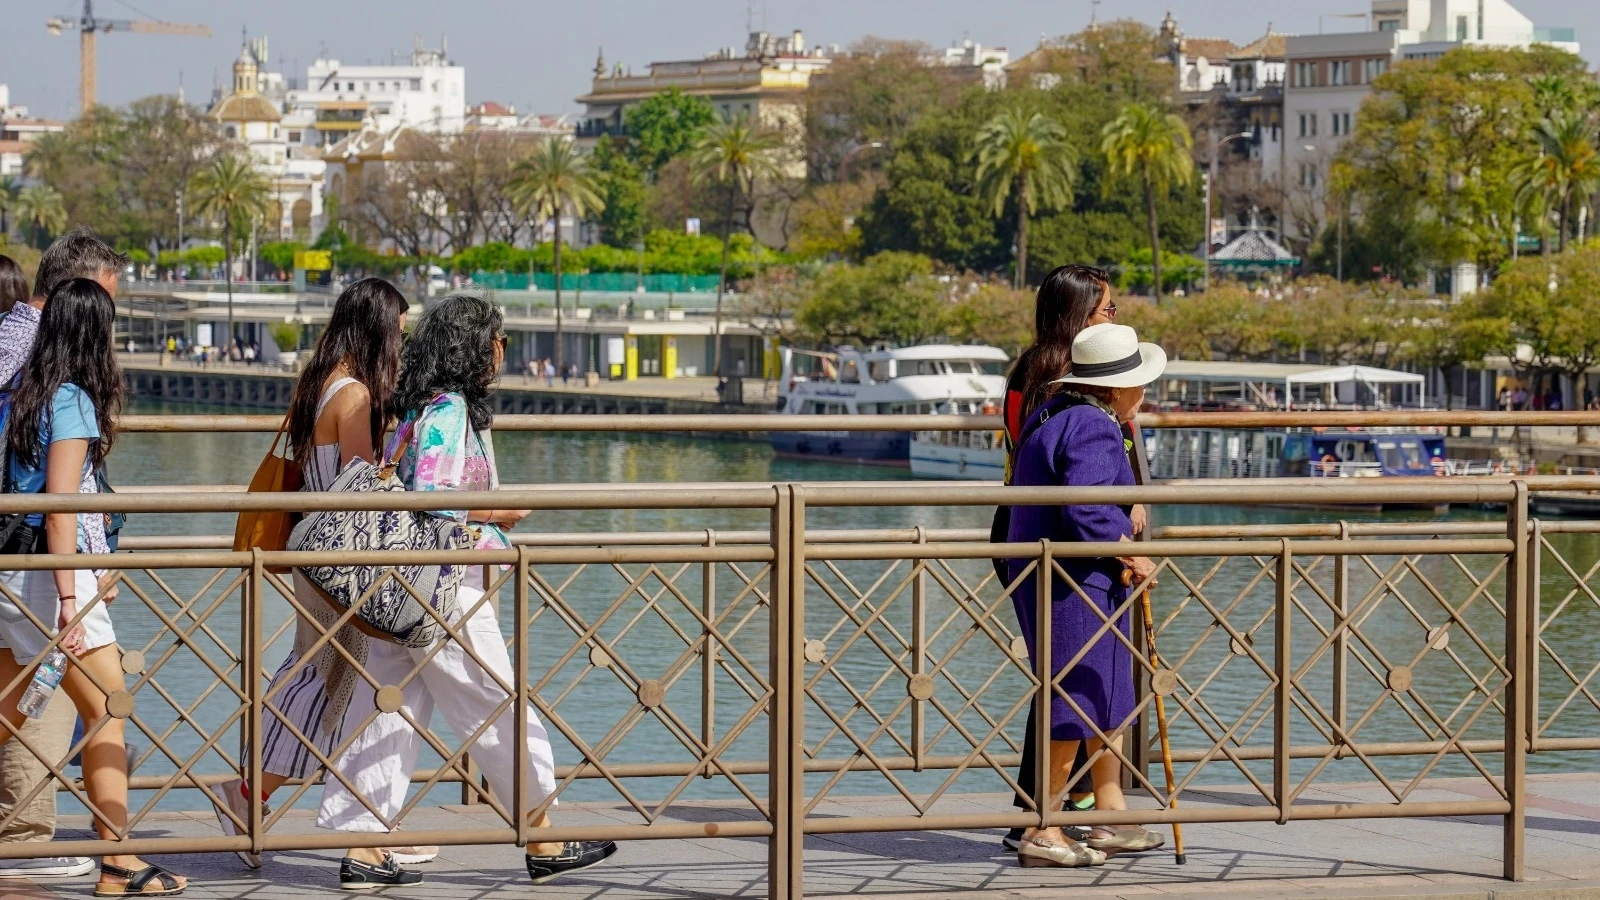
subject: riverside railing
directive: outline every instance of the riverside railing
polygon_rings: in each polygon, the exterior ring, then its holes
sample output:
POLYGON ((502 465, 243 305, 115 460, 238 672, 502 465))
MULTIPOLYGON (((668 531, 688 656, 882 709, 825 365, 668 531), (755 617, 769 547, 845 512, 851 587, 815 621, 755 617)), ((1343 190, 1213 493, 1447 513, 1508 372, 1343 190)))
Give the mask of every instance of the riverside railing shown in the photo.
MULTIPOLYGON (((293 784, 271 814, 253 797, 241 837, 137 837, 157 809, 191 796, 204 809, 222 779, 260 781, 262 732, 287 718, 267 679, 286 653, 300 602, 278 568, 323 563, 387 565, 425 560, 483 565, 515 668, 512 681, 496 680, 518 727, 536 713, 557 745, 557 791, 546 798, 520 779, 489 789, 470 776, 470 739, 414 720, 436 758, 396 819, 412 843, 512 843, 572 839, 767 838, 771 896, 802 897, 804 834, 1079 823, 1274 821, 1486 814, 1502 817, 1505 877, 1520 879, 1525 862, 1522 787, 1530 755, 1600 750, 1600 707, 1583 641, 1600 623, 1592 542, 1571 550, 1560 541, 1600 533, 1597 522, 1535 523, 1528 516, 1530 482, 1446 478, 1329 485, 1245 482, 1112 488, 1015 488, 946 484, 561 485, 499 492, 497 505, 538 510, 701 510, 720 518, 764 516, 767 528, 596 535, 525 535, 512 549, 434 554, 265 553, 196 548, 212 539, 129 538, 128 551, 95 561, 116 573, 124 685, 106 685, 108 716, 87 724, 91 735, 115 716, 142 745, 125 840, 0 845, 0 856, 312 849, 388 843, 387 834, 307 833, 285 814, 313 785, 293 784), (1060 813, 1035 792, 1020 807, 976 811, 955 792, 1017 792, 1022 718, 1060 696, 1062 674, 1031 660, 1015 625, 1012 596, 1029 573, 1051 572, 1035 602, 1041 620, 1058 604, 1085 602, 1063 567, 1068 559, 1127 554, 1127 545, 991 544, 973 529, 818 530, 810 513, 846 507, 981 507, 1004 504, 1271 504, 1329 501, 1503 505, 1496 521, 1163 528, 1138 549, 1160 563, 1154 597, 1160 663, 1147 650, 1131 597, 1102 619, 1101 638, 1125 645, 1139 688, 1135 741, 1113 749, 1150 805, 1131 812, 1060 813), (483 828, 429 829, 426 808, 447 780, 487 809, 483 828), (1178 781, 1173 791, 1147 773, 1154 729, 1140 728, 1156 695, 1167 701, 1178 781), (603 826, 529 823, 555 799, 611 802, 625 821, 603 826), (1476 778, 1481 799, 1442 802, 1418 796, 1431 774, 1476 778), (1188 805, 1202 786, 1245 784, 1248 803, 1188 805), (1367 795, 1357 802, 1318 803, 1321 789, 1361 774, 1367 795), (830 801, 845 794, 890 798, 895 808, 873 815, 830 801), (995 576, 994 558, 1012 560, 1009 578, 995 576)), ((437 497, 238 493, 0 496, 0 511, 235 512, 246 509, 427 509, 437 497)), ((330 754, 313 748, 327 779, 345 779, 333 762, 353 735, 341 735, 330 754)), ((61 760, 47 760, 53 783, 87 801, 61 760)), ((10 569, 49 570, 63 557, 13 556, 10 569)), ((1600 490, 1600 478, 1539 479, 1566 489, 1600 490)), ((398 686, 366 682, 392 712, 398 686)))

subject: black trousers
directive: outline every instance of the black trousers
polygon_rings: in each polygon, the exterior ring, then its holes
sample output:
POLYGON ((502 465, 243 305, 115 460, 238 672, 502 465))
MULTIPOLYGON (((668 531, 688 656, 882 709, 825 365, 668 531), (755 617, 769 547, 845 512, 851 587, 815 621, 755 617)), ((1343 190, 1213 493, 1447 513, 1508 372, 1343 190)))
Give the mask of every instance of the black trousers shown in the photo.
MULTIPOLYGON (((1014 799, 1013 806, 1022 809, 1032 808, 1031 796, 1035 789, 1034 778, 1036 767, 1035 761, 1036 731, 1035 709, 1030 706, 1025 732, 1025 741, 1018 776, 1020 791, 1014 799)), ((1086 771, 1069 787, 1069 793, 1092 793, 1093 789, 1090 773, 1086 771)), ((1075 771, 1084 767, 1088 762, 1087 741, 1081 741, 1078 747, 1077 754, 1072 765, 1075 771)))

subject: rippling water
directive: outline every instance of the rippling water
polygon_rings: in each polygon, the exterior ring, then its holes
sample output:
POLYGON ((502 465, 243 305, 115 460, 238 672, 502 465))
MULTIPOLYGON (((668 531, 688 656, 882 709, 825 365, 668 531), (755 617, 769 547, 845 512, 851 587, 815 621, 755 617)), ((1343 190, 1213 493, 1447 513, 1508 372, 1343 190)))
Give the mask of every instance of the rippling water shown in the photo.
MULTIPOLYGON (((766 760, 765 719, 752 714, 767 675, 767 584, 761 563, 540 566, 530 641, 534 676, 561 762, 576 760, 578 740, 613 763, 690 763, 696 744, 719 745, 724 759, 766 760), (715 620, 724 639, 711 710, 701 709, 701 658, 688 650, 703 632, 697 613, 715 620), (652 711, 636 705, 632 686, 644 678, 663 683, 666 703, 652 711), (568 653, 576 634, 592 627, 610 654, 568 653)), ((910 756, 918 723, 929 755, 963 756, 994 730, 994 753, 1020 741, 1024 676, 1007 653, 1014 618, 983 560, 931 565, 914 576, 908 563, 813 561, 802 640, 817 642, 807 673, 807 748, 813 756, 839 758, 867 746, 878 759, 910 756), (934 676, 925 722, 913 723, 907 678, 918 671, 934 676), (901 646, 920 630, 926 641, 920 664, 901 646)), ((1503 575, 1492 558, 1423 556, 1411 564, 1396 557, 1348 560, 1350 605, 1362 637, 1350 641, 1342 728, 1363 742, 1498 737, 1502 729, 1494 658, 1503 652, 1503 575), (1415 695, 1401 700, 1380 686, 1400 666, 1411 672, 1415 695)), ((1181 677, 1186 709, 1169 702, 1175 746, 1204 750, 1227 735, 1251 748, 1272 746, 1270 667, 1275 651, 1271 560, 1178 559, 1154 597, 1163 654, 1181 677), (1247 639, 1233 640, 1218 619, 1247 639)), ((775 459, 764 444, 648 436, 507 434, 495 438, 502 480, 510 483, 904 480, 900 470, 775 459)), ((1596 666, 1600 611, 1552 556, 1546 556, 1541 711, 1551 736, 1590 736, 1600 725, 1592 694, 1573 689, 1596 666)), ((127 435, 115 450, 112 475, 119 485, 239 484, 247 480, 270 440, 266 435, 127 435)), ((1335 719, 1334 672, 1321 630, 1331 626, 1334 560, 1303 558, 1290 625, 1291 658, 1301 671, 1290 726, 1294 744, 1322 743, 1335 719)), ((141 722, 168 735, 186 757, 229 716, 238 703, 193 650, 181 649, 154 674, 162 689, 186 706, 199 702, 191 726, 147 685, 138 691, 141 722)), ((148 576, 135 579, 167 613, 186 625, 211 611, 193 646, 226 672, 221 646, 239 646, 239 605, 226 577, 188 570, 163 573, 161 583, 190 607, 185 611, 148 576)), ((533 514, 523 529, 551 532, 765 529, 766 510, 597 510, 533 514)), ((988 508, 809 509, 809 529, 911 526, 987 528, 988 508)), ((1160 508, 1157 524, 1289 523, 1335 521, 1340 513, 1216 506, 1160 508)), ((126 592, 113 609, 123 646, 144 648, 152 666, 174 642, 159 621, 126 592)), ((640 797, 660 797, 685 785, 682 798, 766 794, 762 779, 738 775, 738 780, 657 778, 626 783, 640 797)), ((129 519, 129 535, 231 533, 231 515, 138 515, 129 519)), ((1196 774, 1196 783, 1271 781, 1270 761, 1229 761, 1220 752, 1196 774)), ((1551 545, 1581 576, 1600 560, 1600 538, 1557 534, 1551 545)), ((887 776, 869 771, 846 776, 836 787, 813 775, 811 788, 840 794, 893 792, 887 776)), ((1413 756, 1368 760, 1399 789, 1429 758, 1413 756)), ((1534 754, 1530 768, 1596 767, 1595 754, 1534 754)), ((220 772, 237 747, 237 728, 231 728, 195 771, 220 772)), ((1365 763, 1335 760, 1316 776, 1321 780, 1373 778, 1365 763)), ((574 799, 619 799, 616 788, 594 779, 562 793, 574 799)), ((947 773, 894 773, 910 791, 935 789, 947 773)), ((999 777, 973 771, 958 781, 962 790, 1003 790, 999 777)), ((269 633, 288 625, 289 608, 280 599, 267 605, 269 633)), ((1433 518, 1421 513, 1347 514, 1354 521, 1433 518)), ((1475 764, 1456 755, 1434 771, 1471 774, 1475 764)), ((1449 521, 1497 520, 1497 513, 1458 509, 1449 521)), ((290 645, 283 631, 265 663, 274 667, 290 645)), ((171 773, 172 763, 149 758, 140 774, 171 773)), ((1298 780, 1312 772, 1317 760, 1301 760, 1291 769, 1298 780)), ((510 617, 510 587, 500 592, 502 623, 510 617)), ((192 795, 174 794, 162 806, 192 806, 192 795)), ((1498 756, 1479 760, 1497 772, 1498 756)))

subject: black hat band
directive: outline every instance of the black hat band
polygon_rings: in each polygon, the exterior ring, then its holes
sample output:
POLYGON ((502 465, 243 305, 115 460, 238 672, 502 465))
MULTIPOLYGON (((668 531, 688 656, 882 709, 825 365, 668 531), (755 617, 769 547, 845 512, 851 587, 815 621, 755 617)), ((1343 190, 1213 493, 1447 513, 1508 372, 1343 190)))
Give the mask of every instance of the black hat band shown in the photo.
POLYGON ((1137 348, 1133 354, 1123 359, 1111 362, 1090 364, 1078 364, 1074 363, 1069 374, 1074 378, 1098 378, 1121 374, 1134 371, 1142 365, 1143 358, 1142 354, 1137 348))

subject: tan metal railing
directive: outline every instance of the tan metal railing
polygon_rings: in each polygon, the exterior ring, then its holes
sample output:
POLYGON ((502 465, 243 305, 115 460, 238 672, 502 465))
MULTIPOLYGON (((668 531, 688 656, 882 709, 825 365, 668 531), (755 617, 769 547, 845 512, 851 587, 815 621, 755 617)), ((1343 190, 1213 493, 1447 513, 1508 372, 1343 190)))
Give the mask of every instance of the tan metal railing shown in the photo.
MULTIPOLYGON (((209 538, 128 538, 128 551, 95 562, 118 572, 122 594, 114 606, 129 682, 108 705, 146 750, 134 775, 149 797, 132 805, 125 840, 0 845, 0 856, 306 849, 385 844, 387 834, 296 833, 283 816, 313 785, 287 787, 272 816, 254 799, 241 837, 137 837, 156 806, 190 797, 203 810, 223 778, 260 779, 260 739, 267 724, 287 718, 266 681, 289 645, 298 604, 280 566, 450 561, 484 566, 517 672, 500 708, 535 711, 557 744, 557 798, 598 797, 620 804, 628 822, 532 829, 528 814, 547 808, 520 781, 487 789, 470 776, 469 742, 417 722, 437 759, 394 824, 409 818, 445 782, 488 809, 492 821, 471 830, 406 829, 408 842, 446 844, 581 839, 768 838, 771 896, 803 896, 802 844, 805 833, 998 827, 1041 823, 1163 823, 1457 815, 1502 816, 1505 877, 1522 877, 1527 756, 1600 749, 1600 704, 1584 642, 1600 628, 1599 562, 1562 556, 1563 542, 1600 532, 1600 522, 1530 522, 1527 482, 1415 479, 1381 485, 1296 483, 1028 489, 946 484, 819 484, 564 486, 500 492, 495 504, 514 508, 764 511, 768 528, 617 534, 524 535, 511 550, 439 554, 231 553, 209 538), (1071 559, 1128 553, 1127 545, 989 544, 976 529, 819 531, 808 524, 808 511, 829 507, 1114 503, 1408 502, 1503 503, 1499 521, 1166 527, 1138 549, 1160 563, 1155 632, 1162 664, 1145 653, 1140 627, 1113 628, 1132 600, 1105 621, 1101 637, 1128 645, 1143 717, 1157 693, 1167 699, 1179 785, 1171 793, 1145 773, 1154 736, 1140 718, 1121 760, 1155 808, 1086 814, 1050 811, 1036 794, 1019 809, 949 812, 952 791, 1015 791, 1023 717, 1065 694, 1047 662, 1030 663, 1012 612, 1017 579, 997 580, 990 560, 1008 557, 1025 574, 1051 571, 1034 613, 1047 620, 1054 604, 1082 602, 1064 568, 1071 559), (1307 791, 1354 772, 1382 791, 1383 799, 1351 804, 1306 802, 1307 791), (1451 803, 1418 798, 1427 777, 1441 771, 1481 778, 1483 799, 1451 803), (1260 799, 1238 807, 1179 805, 1186 792, 1220 780, 1250 784, 1260 799), (883 815, 825 815, 818 806, 844 793, 895 798, 900 809, 883 815), (685 802, 710 798, 719 804, 679 817, 685 802)), ((0 511, 227 512, 241 509, 428 508, 437 496, 194 494, 0 496, 0 511)), ((61 557, 13 556, 10 569, 50 569, 61 557)), ((86 799, 60 760, 48 760, 56 785, 86 799)), ((314 750, 329 780, 345 777, 328 764, 353 737, 345 733, 331 755, 314 750)), ((1543 479, 1568 489, 1600 490, 1600 478, 1543 479)))

